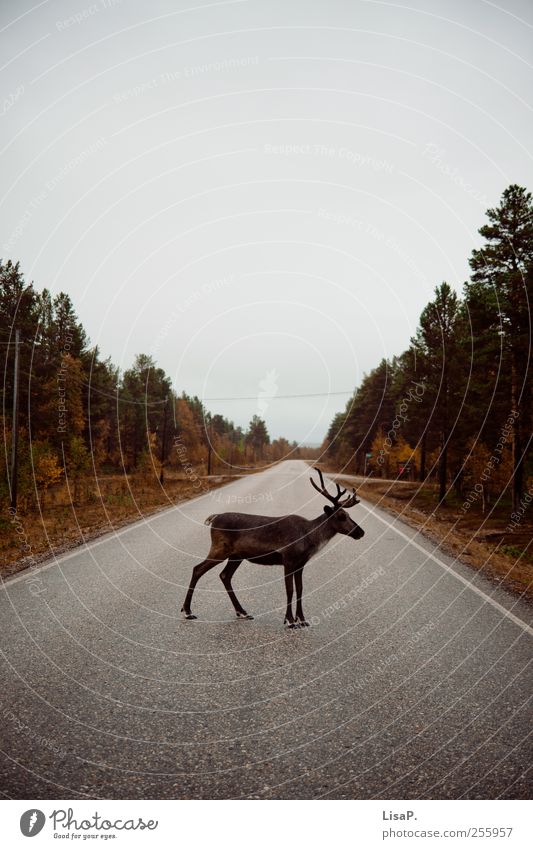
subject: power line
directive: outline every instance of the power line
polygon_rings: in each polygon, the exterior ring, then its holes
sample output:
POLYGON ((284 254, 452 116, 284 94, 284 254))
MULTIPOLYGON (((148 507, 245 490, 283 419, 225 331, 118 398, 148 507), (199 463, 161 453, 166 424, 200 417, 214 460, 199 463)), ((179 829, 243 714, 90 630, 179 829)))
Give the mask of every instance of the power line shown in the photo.
MULTIPOLYGON (((120 392, 125 390, 116 389, 118 390, 112 394, 96 388, 93 384, 77 378, 73 375, 69 375, 67 379, 77 385, 86 387, 90 393, 95 393, 116 402, 123 404, 127 404, 138 405, 143 407, 148 406, 165 405, 166 399, 151 401, 138 401, 126 398, 120 396, 120 392)), ((22 374, 31 380, 38 380, 39 376, 25 371, 20 374, 22 374)))
MULTIPOLYGON (((269 401, 280 399, 295 399, 321 397, 327 397, 350 396, 354 394, 354 389, 342 391, 311 393, 273 395, 267 397, 257 394, 249 396, 230 396, 208 397, 200 399, 201 403, 208 402, 257 400, 261 397, 269 401)), ((89 390, 112 400, 117 400, 123 403, 138 404, 144 406, 160 405, 166 403, 166 399, 154 401, 149 401, 141 402, 130 399, 117 397, 121 389, 117 390, 117 395, 113 395, 95 387, 91 384, 79 378, 78 382, 89 389, 89 390)), ((31 345, 31 343, 21 340, 21 344, 31 345)), ((34 377, 34 375, 24 373, 28 377, 34 377)), ((0 343, 9 345, 14 343, 6 342, 8 343, 0 343)), ((69 379, 76 381, 72 376, 69 379)))
MULTIPOLYGON (((293 394, 289 394, 266 396, 262 396, 258 394, 249 396, 227 396, 199 398, 200 402, 237 401, 250 400, 257 401, 259 397, 267 401, 271 401, 279 399, 294 399, 320 397, 330 397, 348 395, 353 395, 354 389, 344 391, 313 393, 293 394)), ((97 388, 92 384, 71 375, 68 379, 89 389, 90 391, 121 403, 138 404, 143 406, 150 405, 162 405, 166 403, 165 399, 153 401, 137 401, 121 397, 120 393, 124 391, 119 389, 116 394, 111 394, 97 388)), ((24 376, 31 378, 36 378, 36 374, 31 374, 27 372, 23 372, 24 376)))
POLYGON ((345 395, 352 395, 354 391, 353 389, 348 391, 314 393, 294 394, 290 394, 266 396, 261 396, 258 394, 251 396, 214 397, 199 399, 203 402, 208 401, 229 401, 252 400, 258 400, 258 398, 264 398, 264 400, 269 401, 280 399, 292 399, 316 397, 325 397, 345 395))

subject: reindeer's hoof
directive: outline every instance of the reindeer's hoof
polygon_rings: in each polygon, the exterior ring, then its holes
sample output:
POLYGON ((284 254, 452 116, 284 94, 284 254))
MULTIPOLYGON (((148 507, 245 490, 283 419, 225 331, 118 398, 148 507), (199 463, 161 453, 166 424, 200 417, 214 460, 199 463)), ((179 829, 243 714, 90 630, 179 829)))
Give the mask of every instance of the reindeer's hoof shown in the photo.
POLYGON ((289 629, 294 629, 298 626, 297 625, 294 621, 292 622, 291 622, 286 619, 284 622, 284 625, 289 629))
POLYGON ((252 620, 255 618, 252 616, 244 611, 242 612, 237 612, 236 615, 237 619, 244 620, 252 620))
POLYGON ((309 627, 310 625, 309 621, 297 619, 296 622, 297 627, 309 627))
POLYGON ((197 618, 198 617, 190 612, 187 612, 182 609, 181 612, 182 617, 186 620, 196 620, 197 618))

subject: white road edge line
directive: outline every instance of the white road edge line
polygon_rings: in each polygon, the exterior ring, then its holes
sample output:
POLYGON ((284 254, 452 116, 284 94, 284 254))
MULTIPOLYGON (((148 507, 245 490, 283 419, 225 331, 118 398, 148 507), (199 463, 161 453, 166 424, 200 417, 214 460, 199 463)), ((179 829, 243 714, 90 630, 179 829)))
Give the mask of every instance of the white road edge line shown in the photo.
MULTIPOLYGON (((472 583, 413 539, 399 529, 392 523, 388 521, 361 501, 360 505, 369 513, 391 529, 433 561, 444 570, 453 576, 472 591, 481 597, 506 617, 517 625, 526 632, 533 636, 533 627, 518 617, 497 601, 472 583)), ((415 534, 419 532, 415 529, 413 529, 415 534)))

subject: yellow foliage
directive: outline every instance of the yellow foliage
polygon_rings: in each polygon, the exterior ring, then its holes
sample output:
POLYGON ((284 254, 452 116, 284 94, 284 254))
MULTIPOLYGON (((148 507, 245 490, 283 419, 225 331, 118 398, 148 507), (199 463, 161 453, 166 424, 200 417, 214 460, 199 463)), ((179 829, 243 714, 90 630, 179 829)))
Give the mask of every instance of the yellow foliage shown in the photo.
POLYGON ((171 461, 178 466, 187 463, 195 466, 204 462, 207 454, 201 430, 187 401, 181 398, 176 401, 176 413, 177 435, 174 447, 171 453, 171 461))
POLYGON ((484 509, 485 499, 493 491, 501 492, 511 479, 513 466, 510 436, 505 442, 501 441, 493 452, 483 443, 472 438, 467 445, 468 454, 464 464, 464 489, 477 493, 481 500, 484 509))
POLYGON ((398 474, 398 463, 409 463, 412 467, 419 468, 420 462, 420 451, 419 447, 413 448, 401 435, 397 435, 394 441, 386 437, 382 431, 378 431, 375 436, 371 446, 372 458, 368 466, 375 471, 380 472, 387 478, 396 478, 398 474))
POLYGON ((32 459, 33 475, 37 486, 45 491, 51 486, 55 485, 60 481, 63 471, 57 456, 46 442, 35 441, 32 445, 32 459))

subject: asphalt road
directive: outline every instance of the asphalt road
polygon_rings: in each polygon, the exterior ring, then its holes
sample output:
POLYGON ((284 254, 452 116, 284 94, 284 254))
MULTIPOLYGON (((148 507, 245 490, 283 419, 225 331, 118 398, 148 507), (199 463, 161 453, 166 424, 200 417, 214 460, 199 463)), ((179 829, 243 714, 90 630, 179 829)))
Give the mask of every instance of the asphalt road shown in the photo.
POLYGON ((0 602, 3 658, 0 673, 1 787, 8 798, 28 798, 523 798, 528 796, 527 768, 531 760, 530 664, 532 637, 530 608, 448 557, 407 526, 364 501, 349 512, 367 533, 361 542, 338 537, 304 568, 304 610, 313 627, 290 632, 283 627, 285 597, 281 566, 242 565, 233 581, 241 601, 255 621, 237 621, 215 568, 201 580, 193 603, 198 621, 182 622, 178 613, 193 565, 206 556, 210 531, 202 523, 207 514, 229 510, 276 515, 295 512, 310 518, 321 512, 324 501, 310 487, 306 463, 288 461, 264 473, 248 477, 102 539, 4 584, 0 602))

